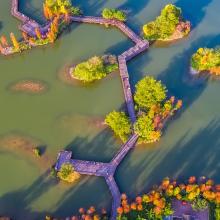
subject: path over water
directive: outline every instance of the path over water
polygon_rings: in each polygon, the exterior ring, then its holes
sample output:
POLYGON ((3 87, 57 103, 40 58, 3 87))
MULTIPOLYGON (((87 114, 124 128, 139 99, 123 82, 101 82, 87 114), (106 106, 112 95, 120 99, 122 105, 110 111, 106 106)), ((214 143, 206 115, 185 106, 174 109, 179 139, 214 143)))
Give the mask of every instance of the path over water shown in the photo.
MULTIPOLYGON (((71 163, 75 170, 81 174, 88 175, 100 176, 104 177, 111 193, 113 201, 112 204, 111 219, 115 220, 117 216, 117 209, 120 205, 120 192, 116 183, 114 179, 114 173, 118 166, 128 153, 135 144, 139 136, 133 133, 127 142, 126 142, 115 156, 110 163, 104 163, 89 161, 77 160, 71 159, 72 155, 72 152, 65 151, 61 151, 58 156, 57 161, 55 168, 58 171, 64 163, 71 163)), ((70 18, 72 22, 77 22, 93 24, 97 24, 117 27, 120 30, 129 38, 135 43, 135 46, 122 53, 118 58, 119 68, 121 80, 123 87, 125 102, 127 106, 128 113, 130 117, 132 124, 134 124, 136 120, 133 98, 129 81, 129 76, 126 62, 139 54, 145 50, 149 48, 149 41, 143 40, 136 34, 125 24, 117 20, 105 19, 100 17, 86 16, 71 16, 70 18)), ((23 14, 18 11, 19 5, 19 0, 12 0, 12 7, 11 11, 12 15, 19 19, 23 23, 20 27, 21 30, 31 36, 35 36, 35 29, 39 28, 41 32, 45 33, 49 30, 48 23, 44 26, 39 25, 37 22, 29 18, 23 14)))

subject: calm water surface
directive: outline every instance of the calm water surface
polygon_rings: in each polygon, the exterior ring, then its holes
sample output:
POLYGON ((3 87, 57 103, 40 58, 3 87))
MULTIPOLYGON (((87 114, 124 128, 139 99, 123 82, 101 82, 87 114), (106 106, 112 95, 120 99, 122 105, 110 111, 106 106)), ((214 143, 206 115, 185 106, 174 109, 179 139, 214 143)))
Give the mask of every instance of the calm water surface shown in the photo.
MULTIPOLYGON (((119 54, 132 45, 122 33, 115 29, 105 29, 99 26, 73 24, 54 45, 36 49, 17 55, 8 58, 0 57, 0 98, 1 102, 0 115, 0 138, 12 134, 26 136, 40 142, 46 149, 46 154, 54 159, 60 149, 72 149, 75 158, 103 161, 109 161, 120 147, 120 143, 115 140, 111 132, 100 126, 99 122, 106 114, 114 109, 120 109, 123 105, 123 95, 119 76, 116 74, 89 88, 85 88, 78 85, 71 86, 66 84, 59 79, 59 75, 66 66, 86 59, 93 55, 101 55, 108 52, 119 54), (11 92, 8 87, 17 81, 26 79, 42 80, 48 87, 48 91, 41 95, 30 95, 11 92)), ((130 62, 128 66, 132 85, 148 73, 163 81, 171 94, 183 99, 184 108, 169 124, 160 142, 156 144, 138 147, 130 153, 120 166, 116 174, 121 191, 133 196, 143 192, 166 176, 182 179, 191 175, 205 175, 211 177, 220 182, 219 170, 220 166, 219 158, 220 154, 220 104, 219 99, 220 85, 218 81, 198 82, 188 76, 189 57, 197 48, 207 46, 212 47, 220 45, 219 23, 220 15, 218 11, 220 4, 219 0, 202 0, 198 1, 182 0, 173 1, 161 0, 107 0, 77 0, 73 2, 80 6, 87 15, 98 15, 104 7, 118 7, 126 10, 129 14, 129 24, 135 31, 140 32, 142 24, 155 18, 164 5, 171 2, 181 6, 185 16, 193 22, 193 30, 190 37, 170 45, 154 45, 146 52, 130 62)), ((53 214, 61 217, 73 214, 79 207, 93 205, 110 208, 111 198, 103 178, 84 177, 73 186, 58 184, 46 176, 48 171, 41 168, 29 158, 16 149, 8 151, 6 145, 0 147, 0 170, 1 174, 0 189, 0 214, 9 215, 19 220, 24 219, 39 219, 47 213, 53 214)), ((0 4, 0 34, 8 35, 12 32, 19 36, 17 28, 19 22, 10 16, 10 1, 2 0, 0 4)), ((41 7, 43 0, 21 0, 21 10, 39 21, 43 22, 41 7)))

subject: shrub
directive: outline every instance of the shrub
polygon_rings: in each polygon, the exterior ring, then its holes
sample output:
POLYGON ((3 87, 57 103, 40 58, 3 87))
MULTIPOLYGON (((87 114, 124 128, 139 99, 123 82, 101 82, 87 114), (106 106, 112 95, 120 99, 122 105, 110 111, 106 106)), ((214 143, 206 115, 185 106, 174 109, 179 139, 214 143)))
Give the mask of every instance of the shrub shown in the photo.
POLYGON ((33 152, 36 157, 40 157, 41 155, 40 149, 37 147, 33 149, 33 152))
POLYGON ((125 13, 119 10, 113 9, 111 9, 105 8, 102 12, 102 14, 103 18, 110 19, 116 19, 120 21, 124 21, 122 22, 126 21, 127 18, 125 13))

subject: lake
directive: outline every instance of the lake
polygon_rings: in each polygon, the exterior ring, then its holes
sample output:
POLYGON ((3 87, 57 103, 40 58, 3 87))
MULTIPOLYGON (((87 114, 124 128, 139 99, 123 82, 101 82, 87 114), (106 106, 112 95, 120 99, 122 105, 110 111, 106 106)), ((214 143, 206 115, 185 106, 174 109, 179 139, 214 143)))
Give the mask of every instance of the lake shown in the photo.
MULTIPOLYGON (((74 158, 106 162, 110 161, 121 145, 120 141, 116 140, 111 131, 102 126, 102 122, 106 114, 113 110, 123 109, 124 103, 123 93, 119 74, 114 74, 91 86, 69 85, 60 79, 61 74, 69 65, 78 63, 94 55, 100 55, 110 53, 118 55, 133 45, 119 30, 112 28, 106 29, 102 26, 83 24, 73 24, 61 36, 54 45, 49 45, 9 57, 0 56, 0 98, 1 102, 0 115, 0 211, 1 215, 10 216, 18 220, 26 219, 41 220, 47 213, 59 217, 74 215, 80 207, 88 207, 94 205, 99 208, 106 207, 109 211, 111 204, 111 196, 103 178, 91 177, 83 177, 73 185, 59 184, 48 176, 48 161, 54 162, 60 149, 72 149, 74 158), (39 80, 44 82, 48 89, 43 94, 33 95, 10 91, 10 86, 22 80, 39 80), (45 151, 45 157, 42 162, 26 153, 24 148, 28 140, 43 147, 45 151), (18 137, 22 140, 20 145, 12 141, 14 137, 18 137)), ((154 19, 165 5, 170 2, 182 8, 184 17, 192 22, 193 30, 189 37, 168 45, 152 45, 150 49, 128 63, 128 68, 132 86, 145 75, 151 75, 162 81, 167 87, 169 93, 183 100, 183 108, 168 124, 159 143, 137 147, 129 153, 116 172, 116 179, 121 192, 125 192, 131 197, 144 192, 167 176, 184 180, 191 175, 212 177, 219 184, 220 154, 220 104, 219 100, 220 84, 218 80, 200 81, 189 76, 189 66, 190 56, 200 47, 215 47, 220 45, 219 23, 220 15, 219 11, 220 5, 219 0, 202 0, 198 1, 182 0, 171 1, 163 0, 107 0, 74 0, 74 5, 80 6, 85 15, 99 15, 104 7, 119 8, 127 11, 129 17, 127 25, 140 34, 142 25, 154 19)), ((5 34, 9 40, 9 32, 14 32, 16 36, 20 36, 17 26, 19 22, 10 15, 10 1, 0 1, 0 35, 5 34)), ((21 0, 20 10, 43 24, 42 7, 43 0, 21 0)))

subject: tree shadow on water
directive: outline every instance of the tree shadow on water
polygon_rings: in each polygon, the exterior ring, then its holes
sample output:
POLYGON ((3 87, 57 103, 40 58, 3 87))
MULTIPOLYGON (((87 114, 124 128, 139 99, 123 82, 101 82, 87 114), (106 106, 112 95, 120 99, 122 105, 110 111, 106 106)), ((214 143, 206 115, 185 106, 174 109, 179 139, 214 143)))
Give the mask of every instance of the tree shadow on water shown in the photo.
POLYGON ((205 89, 207 85, 207 79, 200 77, 195 77, 190 74, 190 60, 193 53, 197 51, 198 48, 203 47, 214 47, 220 44, 220 35, 215 35, 213 36, 208 36, 202 37, 195 41, 186 49, 178 55, 176 55, 174 59, 170 62, 169 67, 161 73, 159 74, 158 79, 162 81, 166 86, 170 94, 170 95, 174 95, 179 98, 183 100, 183 105, 182 112, 187 108, 202 94, 205 89))
POLYGON ((201 129, 193 136, 190 131, 186 132, 174 145, 168 146, 160 149, 148 150, 144 157, 139 157, 139 160, 134 163, 131 154, 129 159, 130 163, 122 164, 120 171, 117 175, 117 179, 121 180, 124 186, 122 187, 129 196, 133 197, 136 195, 144 193, 151 189, 153 185, 159 184, 165 177, 175 178, 180 181, 185 181, 190 176, 206 176, 214 179, 216 183, 220 183, 220 174, 219 176, 220 164, 219 160, 220 154, 220 119, 212 119, 208 125, 201 129), (124 180, 120 175, 127 178, 124 180))
POLYGON ((197 1, 185 0, 176 0, 178 1, 174 4, 182 9, 183 9, 184 18, 185 18, 191 21, 193 28, 195 28, 203 19, 205 17, 206 11, 205 11, 207 6, 213 1, 211 0, 201 0, 197 1))
POLYGON ((105 182, 104 178, 100 177, 90 177, 82 175, 80 181, 74 185, 68 190, 66 192, 60 200, 57 205, 56 211, 53 214, 54 216, 63 218, 67 216, 71 216, 77 214, 80 207, 86 208, 86 209, 90 207, 91 206, 95 206, 98 211, 99 211, 103 208, 107 209, 108 213, 110 211, 111 203, 111 196, 106 183, 105 182))
POLYGON ((55 180, 48 178, 48 175, 49 171, 47 171, 32 183, 30 186, 23 189, 16 190, 9 193, 5 194, 0 197, 0 211, 1 215, 8 216, 12 217, 13 219, 20 220, 26 219, 37 220, 42 219, 44 218, 46 213, 41 213, 33 211, 31 207, 31 204, 35 201, 52 187, 56 185, 58 183, 55 180))
POLYGON ((70 143, 66 146, 66 150, 69 150, 73 152, 73 158, 75 159, 88 160, 104 162, 109 162, 113 157, 116 153, 120 147, 121 143, 118 140, 118 144, 116 139, 112 133, 107 127, 95 136, 91 138, 92 137, 77 137, 70 143))

